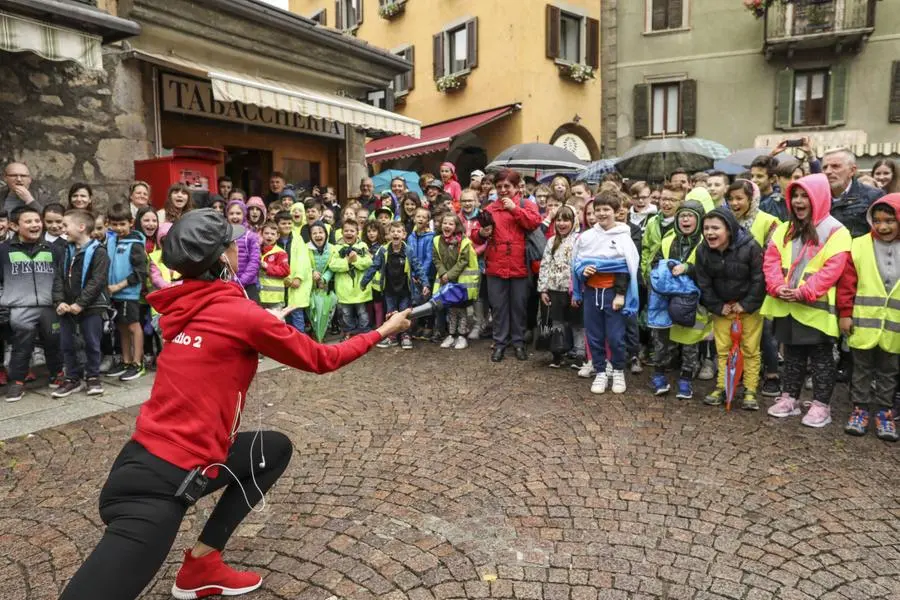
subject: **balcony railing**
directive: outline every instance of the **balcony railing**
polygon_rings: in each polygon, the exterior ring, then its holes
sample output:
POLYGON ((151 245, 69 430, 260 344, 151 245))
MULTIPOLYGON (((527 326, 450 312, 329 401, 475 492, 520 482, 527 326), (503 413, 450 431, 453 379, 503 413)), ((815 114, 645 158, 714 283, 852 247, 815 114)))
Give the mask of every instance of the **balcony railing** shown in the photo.
POLYGON ((774 2, 767 11, 765 24, 767 52, 771 52, 779 47, 806 48, 820 48, 834 44, 844 45, 845 40, 862 39, 874 30, 875 22, 875 4, 877 0, 795 0, 790 3, 774 2))

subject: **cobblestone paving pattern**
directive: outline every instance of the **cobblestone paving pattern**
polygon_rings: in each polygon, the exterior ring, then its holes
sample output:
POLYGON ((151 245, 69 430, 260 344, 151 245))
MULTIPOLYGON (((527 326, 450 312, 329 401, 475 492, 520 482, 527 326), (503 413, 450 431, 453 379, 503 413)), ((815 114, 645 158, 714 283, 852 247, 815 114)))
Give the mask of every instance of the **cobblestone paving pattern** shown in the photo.
MULTIPOLYGON (((249 516, 227 548, 226 559, 264 573, 265 583, 254 599, 378 599, 513 598, 522 600, 681 599, 841 599, 900 598, 900 490, 898 450, 873 438, 851 439, 840 430, 847 411, 845 387, 838 387, 835 425, 816 431, 800 427, 799 418, 777 423, 761 413, 723 412, 694 402, 655 398, 644 391, 646 377, 628 379, 632 389, 623 397, 590 395, 588 381, 575 379, 573 371, 551 371, 537 361, 490 364, 484 343, 462 352, 419 346, 415 351, 379 350, 338 374, 318 377, 285 370, 260 375, 252 388, 245 425, 256 421, 257 403, 263 402, 263 423, 290 434, 297 449, 285 476, 270 493, 267 511, 249 516)), ((99 538, 98 491, 117 452, 132 430, 135 410, 125 410, 8 441, 0 453, 0 599, 37 600, 54 598, 99 538)), ((144 597, 167 599, 182 548, 193 542, 213 503, 207 498, 189 513, 169 560, 144 597)))

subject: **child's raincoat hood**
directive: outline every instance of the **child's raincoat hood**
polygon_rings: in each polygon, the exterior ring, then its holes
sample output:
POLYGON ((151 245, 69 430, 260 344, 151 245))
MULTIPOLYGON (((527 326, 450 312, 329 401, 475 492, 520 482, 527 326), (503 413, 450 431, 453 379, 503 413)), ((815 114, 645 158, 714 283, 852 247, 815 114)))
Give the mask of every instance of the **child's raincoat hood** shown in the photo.
POLYGON ((824 174, 812 174, 795 181, 788 185, 785 196, 788 215, 792 215, 791 197, 798 186, 806 192, 810 200, 811 212, 813 225, 817 226, 830 215, 830 211, 832 198, 830 185, 827 178, 824 174))
POLYGON ((874 230, 872 218, 873 209, 880 205, 887 205, 893 208, 896 217, 900 220, 900 193, 892 193, 878 199, 871 204, 867 211, 866 218, 869 225, 872 230, 873 237, 879 238, 877 234, 874 230))
POLYGON ((715 204, 707 189, 703 187, 695 187, 686 194, 685 201, 694 201, 699 203, 703 208, 704 212, 709 212, 715 208, 715 204))

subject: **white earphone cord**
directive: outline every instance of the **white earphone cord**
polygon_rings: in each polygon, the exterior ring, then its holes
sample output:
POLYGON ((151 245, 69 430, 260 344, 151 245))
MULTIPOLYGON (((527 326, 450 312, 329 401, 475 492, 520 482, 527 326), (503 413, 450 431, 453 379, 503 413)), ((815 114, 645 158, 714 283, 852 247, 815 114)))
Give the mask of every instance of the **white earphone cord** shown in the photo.
MULTIPOLYGON (((215 466, 224 468, 231 476, 240 488, 246 504, 251 511, 259 513, 264 512, 266 508, 266 498, 255 478, 255 472, 253 458, 253 450, 257 437, 260 441, 261 455, 260 468, 266 468, 266 460, 264 454, 264 437, 261 428, 262 413, 261 404, 258 404, 258 427, 251 442, 249 454, 251 478, 254 486, 259 493, 262 503, 259 509, 254 508, 249 501, 247 494, 240 480, 228 466, 222 463, 213 463, 207 466, 202 470, 201 474, 205 475, 206 471, 215 466)), ((242 395, 239 392, 239 401, 242 395)))

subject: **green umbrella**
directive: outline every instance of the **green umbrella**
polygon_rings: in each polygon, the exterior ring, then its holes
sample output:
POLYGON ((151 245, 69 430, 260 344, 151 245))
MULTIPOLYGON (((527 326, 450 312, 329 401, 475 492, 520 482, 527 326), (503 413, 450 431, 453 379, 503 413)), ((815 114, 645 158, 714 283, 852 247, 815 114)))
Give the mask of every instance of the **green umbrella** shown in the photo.
POLYGON ((310 304, 308 310, 310 323, 314 337, 320 342, 323 341, 328 331, 329 325, 336 309, 337 302, 335 293, 320 289, 314 289, 310 298, 310 304))

